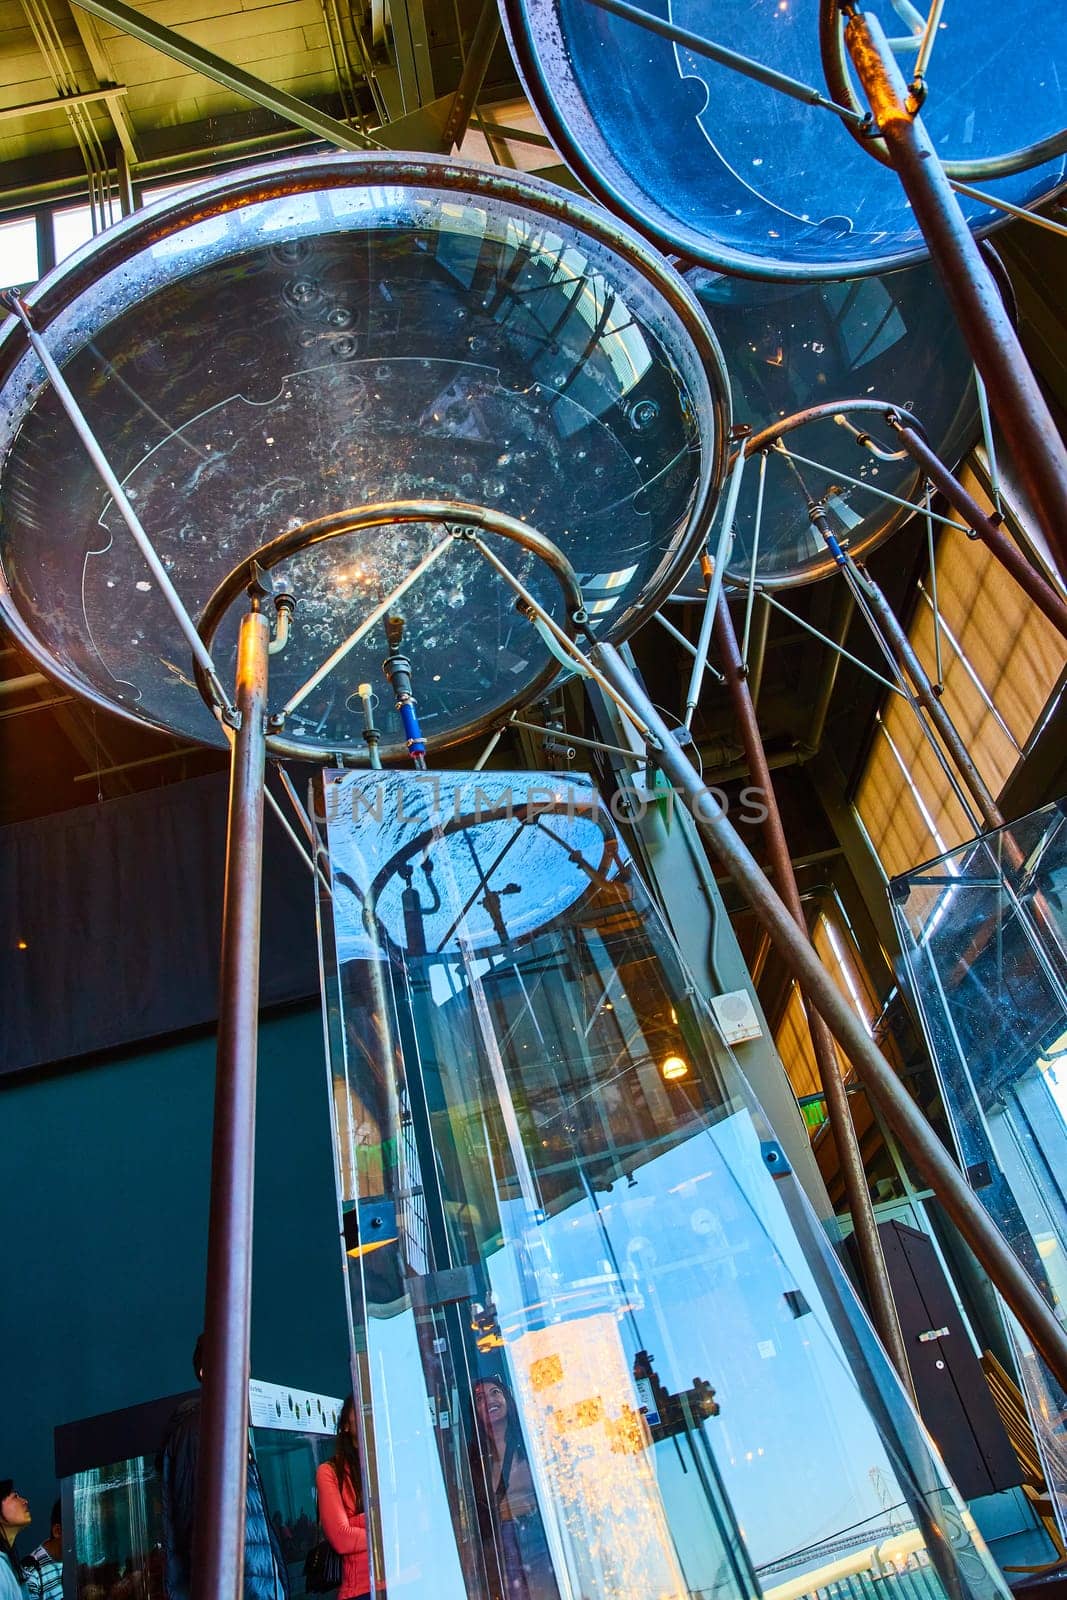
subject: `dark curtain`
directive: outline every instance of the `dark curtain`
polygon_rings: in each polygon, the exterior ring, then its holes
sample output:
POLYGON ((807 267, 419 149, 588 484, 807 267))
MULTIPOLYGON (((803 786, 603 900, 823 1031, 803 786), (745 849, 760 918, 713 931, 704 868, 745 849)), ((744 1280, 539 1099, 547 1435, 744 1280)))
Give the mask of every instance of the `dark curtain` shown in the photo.
MULTIPOLYGON (((6 1073, 126 1044, 213 1021, 216 1016, 228 777, 218 774, 0 829, 0 1072, 6 1073)), ((261 1003, 267 1005, 314 995, 318 984, 312 875, 267 809, 261 964, 261 1003)))

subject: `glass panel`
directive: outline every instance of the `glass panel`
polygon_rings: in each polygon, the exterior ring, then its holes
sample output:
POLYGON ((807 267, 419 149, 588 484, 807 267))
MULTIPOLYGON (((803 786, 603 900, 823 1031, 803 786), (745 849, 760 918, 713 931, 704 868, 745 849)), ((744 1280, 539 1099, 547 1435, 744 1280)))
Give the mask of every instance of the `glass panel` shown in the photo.
MULTIPOLYGON (((232 178, 175 201, 170 222, 137 217, 101 238, 98 277, 48 327, 70 383, 192 616, 198 617, 217 584, 269 539, 345 508, 406 498, 457 499, 504 510, 557 540, 578 571, 597 630, 618 633, 642 597, 662 588, 711 481, 725 380, 709 329, 677 278, 670 305, 657 286, 667 269, 611 224, 612 249, 592 209, 524 190, 505 204, 496 191, 516 186, 471 168, 469 187, 433 187, 424 164, 389 160, 396 182, 373 184, 367 164, 344 171, 332 157, 242 177, 247 204, 231 199, 232 178)), ((27 356, 4 388, 13 413, 3 470, 2 557, 22 626, 93 694, 159 725, 217 744, 221 735, 190 680, 189 651, 144 563, 35 363, 27 356)), ((553 661, 504 584, 473 551, 458 544, 405 595, 406 637, 425 734, 443 743, 527 691, 553 661)), ((407 525, 321 542, 279 574, 299 601, 288 647, 271 661, 272 692, 282 704, 443 532, 407 525)), ((328 751, 361 746, 356 686, 380 682, 385 630, 375 629, 305 701, 286 735, 328 751)), ((504 558, 558 617, 560 590, 543 565, 497 539, 504 558)), ((234 614, 221 627, 214 656, 228 681, 237 644, 234 614)), ((387 745, 403 752, 403 731, 392 705, 381 707, 387 745)))
MULTIPOLYGON (((78 1470, 62 1482, 65 1557, 73 1570, 73 1582, 65 1582, 65 1595, 77 1600, 166 1600, 163 1495, 158 1456, 153 1452, 78 1470)), ((318 1464, 332 1456, 340 1401, 252 1379, 250 1386, 251 1435, 267 1508, 287 1570, 291 1600, 304 1596, 303 1563, 308 1552, 322 1537, 317 1514, 315 1475, 318 1464)), ((125 1412, 126 1425, 137 1428, 137 1407, 125 1412)))
POLYGON ((0 287, 22 287, 33 283, 39 275, 36 218, 32 216, 0 224, 0 287))
MULTIPOLYGON (((894 911, 902 939, 908 981, 923 1018, 963 1163, 976 1193, 1062 1321, 1067 1319, 1067 819, 1061 806, 1049 806, 893 881, 894 911)), ((1063 1434, 1067 1397, 1032 1349, 1021 1329, 1013 1325, 1021 1375, 1061 1530, 1067 1533, 1067 1454, 1063 1434)))
MULTIPOLYGON (((921 258, 926 248, 896 176, 864 151, 834 113, 808 106, 583 0, 507 0, 506 10, 516 52, 533 103, 568 160, 598 193, 692 260, 764 277, 853 275, 921 258)), ((1015 6, 1007 28, 1002 0, 972 0, 948 13, 934 52, 924 118, 941 153, 958 159, 1017 148, 1063 127, 1065 70, 1062 31, 1050 30, 1040 0, 1015 6)), ((824 87, 816 6, 781 0, 648 0, 641 8, 814 87, 824 87)), ((1034 171, 982 185, 1003 200, 1052 192, 1064 168, 1060 158, 1034 171)), ((913 60, 912 5, 882 5, 888 31, 902 41, 904 71, 913 60)), ((984 224, 996 219, 990 209, 964 198, 965 214, 984 224)))
MULTIPOLYGON (((783 418, 826 402, 873 399, 915 411, 931 444, 945 462, 954 467, 978 431, 978 415, 969 352, 934 273, 926 266, 881 277, 815 285, 771 286, 694 268, 686 275, 720 338, 731 380, 735 420, 758 432, 783 418)), ((834 563, 808 515, 808 496, 823 500, 831 529, 857 558, 902 524, 912 513, 878 497, 876 489, 904 499, 921 491, 921 477, 911 460, 876 459, 857 439, 856 432, 869 432, 890 455, 897 451, 896 437, 877 413, 855 413, 848 428, 829 416, 785 436, 785 446, 820 465, 799 464, 799 473, 776 451, 767 455, 756 574, 763 583, 793 584, 827 575, 834 563)), ((746 582, 752 566, 760 462, 750 462, 738 502, 729 575, 746 582)))
POLYGON ((328 774, 322 799, 333 892, 321 907, 338 1172, 377 1584, 391 1595, 557 1600, 814 1594, 847 1572, 860 1585, 912 1586, 934 1598, 1001 1594, 999 1580, 844 1281, 837 1262, 640 883, 624 845, 586 778, 484 772, 477 774, 328 774))

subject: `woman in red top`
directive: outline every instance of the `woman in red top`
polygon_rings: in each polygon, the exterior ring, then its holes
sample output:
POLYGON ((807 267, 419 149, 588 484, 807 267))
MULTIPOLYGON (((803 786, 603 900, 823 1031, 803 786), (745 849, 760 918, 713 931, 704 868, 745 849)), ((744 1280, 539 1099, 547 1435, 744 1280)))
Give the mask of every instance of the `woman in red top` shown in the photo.
POLYGON ((365 1515, 363 1509, 361 1469, 356 1434, 355 1402, 350 1394, 342 1409, 334 1457, 318 1467, 316 1476, 319 1516, 326 1539, 342 1559, 342 1579, 337 1600, 363 1600, 370 1592, 369 1562, 365 1515))

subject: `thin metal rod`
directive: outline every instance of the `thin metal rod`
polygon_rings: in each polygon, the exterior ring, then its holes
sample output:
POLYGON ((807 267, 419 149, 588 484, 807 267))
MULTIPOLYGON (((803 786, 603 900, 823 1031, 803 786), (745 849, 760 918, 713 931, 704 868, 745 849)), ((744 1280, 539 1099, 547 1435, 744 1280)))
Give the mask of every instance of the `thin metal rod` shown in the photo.
POLYGON ((1003 518, 1003 507, 1000 484, 999 467, 988 402, 988 392, 980 373, 974 368, 974 376, 981 420, 983 440, 993 500, 998 516, 1003 518))
POLYGON ((625 0, 587 0, 596 6, 687 48, 695 53, 738 72, 795 100, 832 111, 843 120, 863 126, 866 120, 861 113, 838 105, 816 88, 775 70, 669 21, 625 0))
POLYGON ((975 533, 1063 637, 1067 638, 1067 603, 1037 569, 1027 559, 1015 543, 989 516, 919 434, 899 418, 890 421, 905 448, 936 487, 966 520, 975 533))
POLYGON ((1027 221, 1050 232, 1067 237, 1067 225, 1061 224, 1034 211, 1008 202, 956 180, 949 178, 949 185, 954 192, 965 196, 1018 219, 1027 221))
POLYGON ((224 904, 204 1334, 204 1369, 192 1571, 192 1600, 217 1600, 242 1594, 248 1445, 248 1401, 261 895, 265 782, 266 716, 270 631, 266 616, 256 608, 242 619, 238 647, 235 699, 239 722, 232 741, 224 904))
POLYGON ((761 453, 757 490, 757 497, 753 527, 753 539, 745 613, 742 646, 742 657, 747 669, 753 609, 754 605, 757 567, 761 537, 763 509, 768 453, 765 451, 761 453))
POLYGON ((891 653, 911 682, 916 700, 928 717, 966 788, 975 802, 986 831, 1003 826, 1004 818, 946 709, 934 691, 928 675, 917 655, 911 642, 880 588, 866 572, 859 576, 865 598, 891 653))
MULTIPOLYGON (((530 615, 541 623, 580 673, 590 676, 610 698, 615 699, 615 693, 611 685, 599 672, 589 659, 491 549, 476 535, 468 535, 467 539, 522 600, 530 615)), ((639 730, 647 736, 647 728, 639 730)), ((625 710, 630 708, 619 706, 625 710)))
POLYGON ((77 774, 71 779, 75 783, 96 781, 105 776, 110 776, 176 759, 186 758, 204 754, 202 747, 187 745, 176 749, 165 751, 155 755, 96 768, 86 772, 77 774))
MULTIPOLYGON (((813 705, 807 737, 802 748, 802 753, 809 758, 819 752, 825 732, 831 702, 841 661, 839 650, 830 651, 824 665, 822 677, 813 705)), ((840 647, 848 634, 855 611, 855 598, 850 588, 842 587, 838 592, 833 638, 840 647)))
POLYGON ((436 543, 387 597, 374 607, 363 621, 322 663, 303 685, 294 692, 282 709, 282 716, 289 716, 387 613, 402 596, 439 558, 454 543, 450 535, 436 543))
POLYGON ((684 633, 668 620, 660 611, 653 613, 653 617, 690 656, 695 657, 697 653, 696 646, 686 637, 684 633))
POLYGON ((944 0, 931 0, 930 8, 926 19, 923 33, 919 45, 913 73, 912 92, 916 92, 925 79, 943 8, 944 0))
POLYGON ((212 658, 118 478, 107 459, 89 423, 42 338, 33 327, 26 307, 19 297, 12 294, 6 300, 23 325, 28 341, 46 373, 66 414, 139 549, 197 662, 216 688, 219 701, 228 711, 232 709, 232 703, 222 687, 212 658))
POLYGON ((771 614, 771 609, 766 593, 761 592, 758 598, 758 604, 755 612, 751 656, 746 664, 748 669, 750 690, 754 706, 758 707, 761 692, 771 614))
POLYGON ((473 770, 478 771, 482 770, 506 731, 509 724, 505 724, 492 734, 481 754, 475 763, 473 770))
MULTIPOLYGON (((977 834, 982 831, 982 811, 973 804, 968 784, 961 779, 958 767, 939 741, 924 713, 924 705, 937 699, 927 676, 899 623, 894 639, 887 636, 888 630, 881 625, 871 597, 874 586, 832 535, 821 508, 812 506, 809 511, 813 525, 821 532, 858 604, 874 639, 892 671, 896 673, 901 690, 914 715, 921 734, 942 771, 969 824, 977 834), (924 688, 921 696, 911 687, 904 663, 905 654, 909 658, 924 688), (900 648, 900 636, 905 640, 900 648)), ((969 759, 957 734, 956 749, 965 760, 969 759)), ((954 732, 950 719, 943 713, 949 728, 954 732)))
MULTIPOLYGON (((926 529, 928 569, 930 578, 932 598, 932 618, 933 622, 937 688, 939 693, 944 689, 944 671, 942 651, 942 629, 937 590, 937 554, 930 502, 932 495, 931 483, 927 479, 924 509, 924 518, 926 529)), ((925 594, 920 583, 920 589, 925 594)))
POLYGON ((1067 451, 1028 362, 994 280, 973 237, 934 148, 909 99, 908 91, 877 20, 868 13, 851 14, 844 29, 847 48, 870 104, 890 162, 901 181, 979 371, 987 384, 991 405, 1020 474, 1023 489, 1038 518, 1053 559, 1061 574, 1067 574, 1067 451))
MULTIPOLYGON (((869 1193, 861 1153, 832 1034, 822 1016, 805 998, 805 1008, 815 1059, 826 1105, 875 1325, 902 1380, 911 1388, 911 1374, 869 1193)), ((750 780, 761 793, 765 812, 763 832, 770 868, 780 896, 806 940, 809 934, 784 829, 731 615, 724 595, 719 597, 715 625, 715 640, 749 768, 750 780)))
POLYGON ((274 769, 312 850, 318 853, 322 848, 318 835, 289 775, 281 763, 276 763, 274 769))
POLYGON ((268 787, 265 787, 265 798, 277 820, 303 862, 328 897, 332 898, 332 890, 327 880, 306 846, 301 840, 289 821, 280 803, 268 787))
POLYGON ((708 587, 696 652, 688 686, 684 718, 684 728, 690 729, 698 703, 713 632, 718 598, 722 590, 724 574, 732 542, 734 519, 747 458, 744 449, 739 449, 731 471, 725 498, 718 540, 708 587))
POLYGON ((805 630, 829 648, 873 678, 886 689, 906 699, 906 695, 897 683, 892 682, 846 649, 839 643, 790 610, 767 591, 761 591, 761 596, 769 605, 805 630))
MULTIPOLYGON (((891 503, 918 515, 923 508, 914 502, 895 495, 888 491, 858 478, 852 477, 838 468, 831 468, 822 463, 802 455, 781 444, 777 448, 779 454, 793 461, 827 474, 838 480, 868 491, 891 503)), ((931 510, 932 518, 943 525, 964 533, 968 531, 964 525, 931 510)))
POLYGON ((793 976, 827 1022, 871 1098, 911 1158, 921 1178, 932 1189, 1062 1387, 1067 1388, 1067 1333, 994 1223, 982 1207, 923 1114, 911 1098, 822 963, 713 796, 709 797, 697 772, 614 647, 598 642, 590 653, 632 719, 649 727, 660 747, 657 762, 694 817, 716 855, 745 896, 793 976))
POLYGON ((632 761, 638 762, 642 759, 640 755, 631 750, 576 735, 567 731, 549 729, 543 726, 525 722, 513 717, 510 722, 510 726, 537 733, 544 739, 557 739, 567 744, 572 744, 607 753, 623 756, 632 761))
MULTIPOLYGON (((1025 753, 988 691, 951 628, 942 616, 938 629, 947 637, 954 654, 986 708, 1020 757, 1025 753)), ((937 617, 937 603, 936 588, 931 594, 920 580, 918 584, 919 593, 929 610, 937 617)))

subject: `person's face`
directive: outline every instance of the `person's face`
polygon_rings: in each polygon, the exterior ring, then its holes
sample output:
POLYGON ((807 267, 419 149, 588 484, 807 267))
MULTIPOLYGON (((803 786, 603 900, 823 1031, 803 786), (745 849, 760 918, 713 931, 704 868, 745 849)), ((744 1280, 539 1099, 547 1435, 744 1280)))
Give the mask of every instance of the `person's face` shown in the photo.
POLYGON ((29 1504, 25 1496, 14 1490, 0 1502, 0 1522, 11 1528, 20 1528, 28 1525, 31 1520, 29 1504))
POLYGON ((356 1416, 354 1407, 346 1407, 343 1418, 343 1431, 351 1438, 355 1440, 357 1436, 356 1416))
POLYGON ((474 1395, 479 1417, 484 1425, 491 1426, 506 1419, 507 1411, 507 1398, 500 1386, 493 1382, 486 1382, 479 1385, 474 1395))

